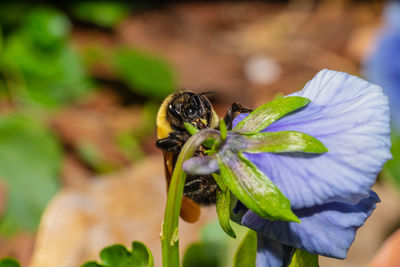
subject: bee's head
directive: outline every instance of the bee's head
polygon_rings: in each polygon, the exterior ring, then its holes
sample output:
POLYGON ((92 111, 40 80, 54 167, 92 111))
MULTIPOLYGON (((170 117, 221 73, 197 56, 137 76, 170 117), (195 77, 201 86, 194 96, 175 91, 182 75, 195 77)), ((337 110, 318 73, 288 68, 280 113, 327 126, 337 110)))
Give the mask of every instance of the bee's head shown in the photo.
POLYGON ((167 109, 167 118, 173 127, 180 129, 185 129, 184 124, 186 122, 190 123, 200 129, 206 128, 210 127, 212 118, 212 107, 208 99, 202 94, 197 94, 190 92, 179 92, 174 95, 172 99, 169 103, 167 109))

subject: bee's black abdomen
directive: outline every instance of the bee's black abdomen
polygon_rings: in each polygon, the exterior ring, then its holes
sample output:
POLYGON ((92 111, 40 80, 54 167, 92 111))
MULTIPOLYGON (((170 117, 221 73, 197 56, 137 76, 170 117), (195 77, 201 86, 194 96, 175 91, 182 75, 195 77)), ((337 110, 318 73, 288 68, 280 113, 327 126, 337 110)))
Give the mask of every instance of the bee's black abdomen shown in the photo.
POLYGON ((211 175, 199 176, 193 176, 189 175, 186 180, 184 188, 184 195, 199 204, 206 205, 215 204, 216 200, 216 191, 218 187, 215 181, 211 175))

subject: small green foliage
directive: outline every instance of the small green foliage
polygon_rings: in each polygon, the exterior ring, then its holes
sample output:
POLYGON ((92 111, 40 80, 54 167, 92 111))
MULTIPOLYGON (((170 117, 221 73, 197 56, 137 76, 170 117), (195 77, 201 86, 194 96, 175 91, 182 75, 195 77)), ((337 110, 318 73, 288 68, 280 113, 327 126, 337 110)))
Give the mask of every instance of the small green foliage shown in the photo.
POLYGON ((232 150, 228 149, 217 154, 217 158, 219 165, 221 176, 231 192, 247 207, 261 217, 266 219, 287 221, 300 222, 296 215, 291 211, 290 202, 264 173, 262 172, 240 152, 236 155, 232 150))
POLYGON ((191 124, 186 122, 185 121, 184 125, 187 131, 192 135, 197 134, 195 133, 199 132, 199 129, 191 124))
POLYGON ((74 49, 67 42, 70 30, 70 23, 67 17, 57 10, 45 7, 38 7, 27 13, 20 27, 7 36, 4 42, 4 47, 2 55, 0 59, 0 72, 6 81, 13 98, 19 100, 25 104, 38 103, 45 107, 54 107, 77 99, 89 91, 91 85, 89 79, 81 61, 74 49))
POLYGON ((172 68, 167 62, 159 57, 141 51, 128 48, 120 48, 115 52, 113 60, 115 70, 117 74, 123 81, 129 85, 132 90, 141 95, 160 99, 164 98, 173 92, 176 87, 175 78, 172 68))
POLYGON ((23 27, 24 34, 25 34, 32 40, 34 44, 44 48, 51 48, 57 47, 64 42, 67 38, 70 32, 71 27, 71 23, 65 15, 59 11, 55 9, 47 7, 38 7, 35 8, 27 14, 23 27))
POLYGON ((121 151, 126 156, 131 160, 133 161, 137 161, 145 156, 145 154, 141 146, 141 143, 138 137, 133 136, 131 132, 122 132, 117 135, 116 141, 117 145, 121 151))
POLYGON ((242 151, 249 153, 271 152, 275 153, 290 152, 321 153, 328 152, 328 149, 317 139, 307 134, 299 132, 293 131, 282 131, 278 132, 264 132, 246 136, 244 141, 249 147, 242 151))
POLYGON ((230 211, 231 203, 230 199, 231 195, 230 191, 227 188, 223 191, 217 191, 216 208, 220 225, 221 225, 221 227, 224 231, 226 233, 233 238, 236 238, 236 235, 233 229, 230 224, 230 211))
POLYGON ((234 256, 234 267, 250 267, 255 266, 256 261, 257 245, 257 233, 249 229, 246 235, 243 239, 234 256))
POLYGON ((14 115, 0 118, 0 180, 6 189, 6 210, 0 221, 0 232, 4 234, 10 234, 20 228, 31 231, 35 231, 42 213, 47 203, 59 188, 58 178, 60 174, 61 154, 61 148, 56 138, 46 127, 35 121, 27 117, 14 115))
POLYGON ((210 267, 220 267, 225 266, 229 239, 226 238, 226 235, 222 232, 218 222, 215 221, 208 224, 202 229, 201 234, 201 240, 193 244, 186 249, 183 259, 183 267, 201 267, 205 266, 210 267))
POLYGON ((227 137, 227 127, 223 118, 220 118, 219 123, 219 128, 221 133, 221 137, 222 141, 225 141, 227 137))
POLYGON ((118 244, 114 245, 104 248, 100 253, 100 257, 102 262, 100 264, 93 261, 83 264, 82 267, 153 267, 154 265, 153 257, 150 251, 143 243, 136 241, 132 242, 132 249, 130 252, 125 246, 118 244))
POLYGON ((195 243, 189 246, 186 251, 183 260, 183 267, 202 267, 206 266, 211 267, 217 267, 221 266, 217 251, 218 251, 219 247, 214 244, 205 243, 199 242, 200 243, 195 243))
POLYGON ((81 2, 75 2, 72 8, 72 12, 75 17, 83 21, 90 22, 97 25, 101 27, 110 28, 115 26, 125 18, 129 15, 130 9, 128 5, 122 2, 108 1, 83 1, 81 2))
POLYGON ((306 251, 300 249, 296 249, 296 250, 293 256, 290 264, 289 267, 319 267, 318 259, 318 255, 316 255, 309 253, 306 251))
POLYGON ((259 132, 264 129, 271 124, 287 114, 305 106, 309 104, 310 100, 303 97, 294 96, 290 97, 287 97, 276 99, 261 106, 252 112, 244 119, 238 123, 234 129, 236 131, 243 132, 241 133, 251 134, 259 132))
POLYGON ((393 158, 386 163, 384 167, 383 177, 385 178, 389 178, 390 181, 395 183, 398 189, 400 190, 400 133, 396 132, 392 132, 391 140, 392 142, 391 150, 392 156, 393 158))
POLYGON ((12 258, 4 258, 0 260, 0 267, 20 267, 20 265, 18 261, 12 258))
POLYGON ((108 173, 116 169, 116 166, 113 165, 113 163, 107 161, 95 145, 90 141, 82 141, 78 144, 77 149, 77 151, 79 156, 81 160, 89 166, 97 172, 95 173, 108 173))

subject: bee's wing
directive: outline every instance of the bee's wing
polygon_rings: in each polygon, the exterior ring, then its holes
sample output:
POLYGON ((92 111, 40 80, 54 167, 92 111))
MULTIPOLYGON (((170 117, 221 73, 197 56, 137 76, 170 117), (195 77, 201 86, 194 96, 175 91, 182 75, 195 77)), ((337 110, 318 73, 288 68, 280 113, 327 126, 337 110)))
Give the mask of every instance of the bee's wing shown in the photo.
MULTIPOLYGON (((182 199, 180 215, 180 217, 184 220, 189 223, 193 223, 195 222, 199 219, 201 211, 199 206, 195 202, 188 198, 184 196, 182 199)), ((172 153, 164 152, 165 178, 166 176, 167 186, 167 190, 168 190, 173 170, 175 165, 176 157, 177 156, 172 153)))

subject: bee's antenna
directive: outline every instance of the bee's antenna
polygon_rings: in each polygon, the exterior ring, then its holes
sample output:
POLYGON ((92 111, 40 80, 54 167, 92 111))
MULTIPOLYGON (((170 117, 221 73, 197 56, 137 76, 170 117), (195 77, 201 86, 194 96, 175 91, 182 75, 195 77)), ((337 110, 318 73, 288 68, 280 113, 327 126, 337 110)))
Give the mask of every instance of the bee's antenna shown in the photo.
POLYGON ((208 91, 200 93, 197 95, 205 95, 216 94, 216 91, 208 91))

